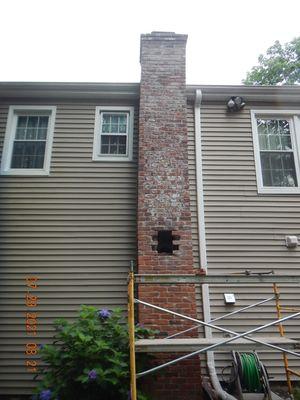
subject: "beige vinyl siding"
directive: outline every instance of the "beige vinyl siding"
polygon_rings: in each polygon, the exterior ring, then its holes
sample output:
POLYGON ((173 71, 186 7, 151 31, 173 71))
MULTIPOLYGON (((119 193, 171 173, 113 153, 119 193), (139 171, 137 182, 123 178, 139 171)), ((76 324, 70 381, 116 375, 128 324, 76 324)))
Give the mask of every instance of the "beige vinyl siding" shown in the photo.
MULTIPOLYGON (((300 235, 300 198, 296 195, 257 195, 257 189, 249 105, 242 112, 229 114, 224 104, 206 104, 202 105, 201 113, 203 168, 208 269, 208 273, 220 274, 250 270, 254 272, 260 272, 272 270, 279 274, 299 275, 300 248, 289 250, 285 246, 285 235, 300 235)), ((213 318, 266 298, 272 296, 272 285, 258 285, 251 287, 243 285, 227 287, 210 287, 211 310, 213 318), (224 292, 236 293, 236 306, 224 306, 223 296, 224 292)), ((276 311, 273 301, 264 305, 222 322, 223 326, 238 332, 243 332, 276 319, 276 311)), ((266 365, 271 377, 277 380, 285 380, 281 353, 258 352, 266 365)), ((300 307, 299 285, 280 285, 281 299, 283 305, 300 307)), ((300 323, 299 319, 285 324, 288 337, 300 339, 299 329, 300 323)), ((219 374, 222 367, 229 364, 230 355, 216 353, 219 374)), ((278 335, 278 328, 274 326, 255 335, 278 335)), ((289 356, 291 368, 299 369, 299 360, 289 356)), ((256 106, 251 108, 274 109, 274 105, 256 106)))
MULTIPOLYGON (((24 361, 31 358, 24 356, 25 344, 31 342, 39 344, 50 342, 53 332, 53 320, 62 317, 73 319, 81 304, 95 305, 99 308, 127 307, 126 281, 130 260, 136 259, 136 226, 137 172, 136 154, 137 142, 137 106, 135 110, 134 162, 92 162, 95 110, 96 105, 110 105, 102 100, 98 103, 68 103, 44 102, 57 106, 50 176, 40 177, 0 176, 0 339, 0 394, 28 394, 34 385, 32 374, 26 372, 24 361), (38 312, 38 333, 36 337, 25 335, 25 312, 29 310, 25 306, 26 276, 38 276, 38 289, 29 291, 38 296, 38 306, 31 310, 38 312)), ((0 145, 2 149, 9 103, 0 105, 0 145)), ((123 102, 115 105, 134 105, 123 102)), ((18 104, 14 100, 9 104, 18 104)))

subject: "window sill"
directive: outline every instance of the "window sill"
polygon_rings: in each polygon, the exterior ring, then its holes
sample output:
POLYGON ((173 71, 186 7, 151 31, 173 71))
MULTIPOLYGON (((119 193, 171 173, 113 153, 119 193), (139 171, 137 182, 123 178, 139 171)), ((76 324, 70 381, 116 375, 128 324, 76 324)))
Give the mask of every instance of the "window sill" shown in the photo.
POLYGON ((9 176, 49 176, 50 174, 50 172, 46 170, 34 170, 26 169, 28 170, 22 169, 16 169, 12 170, 1 171, 0 174, 0 175, 9 176))
POLYGON ((97 156, 99 157, 93 157, 92 161, 97 162, 132 162, 133 160, 132 158, 128 157, 103 157, 97 156))
POLYGON ((258 194, 268 194, 272 195, 274 194, 287 195, 300 194, 300 187, 282 188, 270 187, 268 188, 264 187, 262 188, 258 188, 258 194))

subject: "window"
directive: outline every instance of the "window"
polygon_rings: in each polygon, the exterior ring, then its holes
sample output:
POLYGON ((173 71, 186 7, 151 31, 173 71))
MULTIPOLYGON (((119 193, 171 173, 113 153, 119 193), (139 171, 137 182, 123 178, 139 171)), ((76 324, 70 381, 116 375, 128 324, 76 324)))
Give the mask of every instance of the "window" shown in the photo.
POLYGON ((133 123, 133 115, 134 111, 133 107, 108 107, 96 107, 95 129, 94 136, 94 141, 93 160, 100 161, 128 161, 132 160, 133 123))
POLYGON ((252 111, 252 121, 256 168, 258 188, 258 193, 300 193, 300 177, 299 152, 300 140, 299 115, 293 111, 286 111, 282 112, 276 111, 252 111))
POLYGON ((1 166, 1 173, 11 175, 45 175, 49 174, 51 153, 56 107, 50 106, 10 106, 9 110, 2 157, 1 166))

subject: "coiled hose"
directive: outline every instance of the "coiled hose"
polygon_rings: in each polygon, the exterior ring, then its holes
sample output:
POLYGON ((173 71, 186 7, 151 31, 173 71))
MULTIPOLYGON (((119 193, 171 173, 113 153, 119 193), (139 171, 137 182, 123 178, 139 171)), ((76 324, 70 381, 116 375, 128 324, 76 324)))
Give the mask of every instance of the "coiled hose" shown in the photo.
POLYGON ((261 373, 258 360, 254 353, 238 353, 240 364, 240 369, 239 373, 242 384, 248 392, 259 392, 262 390, 261 373))

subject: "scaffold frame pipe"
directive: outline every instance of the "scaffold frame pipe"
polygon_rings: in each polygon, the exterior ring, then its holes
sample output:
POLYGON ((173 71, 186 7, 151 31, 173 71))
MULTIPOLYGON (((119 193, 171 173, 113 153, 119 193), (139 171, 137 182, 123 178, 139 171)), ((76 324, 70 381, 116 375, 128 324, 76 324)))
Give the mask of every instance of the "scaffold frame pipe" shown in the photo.
MULTIPOLYGON (((195 322, 197 321, 201 325, 210 327, 210 328, 218 330, 222 332, 228 333, 232 335, 237 335, 237 333, 228 329, 214 325, 213 326, 210 322, 206 322, 190 317, 186 316, 182 314, 153 305, 139 300, 135 300, 139 303, 142 303, 149 306, 159 310, 162 311, 172 314, 184 319, 190 320, 195 322)), ((281 348, 281 347, 268 343, 261 341, 261 340, 246 336, 244 336, 244 339, 246 339, 252 342, 260 344, 281 352, 283 351, 299 358, 300 354, 294 352, 290 350, 281 348)), ((221 343, 219 344, 223 344, 225 343, 221 343)))
POLYGON ((245 273, 234 274, 230 275, 222 275, 212 274, 208 275, 202 274, 197 275, 193 274, 135 274, 135 282, 139 284, 211 284, 215 285, 234 284, 246 284, 248 285, 262 283, 268 284, 279 283, 300 284, 300 276, 267 274, 265 273, 257 273, 257 274, 245 271, 245 273))
POLYGON ((248 340, 259 343, 277 350, 291 354, 297 357, 300 357, 300 353, 296 353, 279 347, 279 346, 272 345, 247 336, 248 335, 262 330, 266 328, 283 322, 290 319, 298 317, 300 314, 299 312, 263 325, 240 334, 211 324, 191 317, 185 316, 176 312, 169 310, 163 308, 137 299, 135 299, 135 302, 162 311, 172 314, 185 319, 191 320, 205 326, 209 326, 211 328, 234 334, 235 336, 224 340, 209 346, 180 357, 168 362, 137 374, 136 377, 139 378, 176 363, 204 352, 209 351, 217 347, 231 342, 242 337, 248 340))
POLYGON ((131 400, 137 400, 136 376, 136 370, 135 347, 135 330, 134 307, 134 278, 133 265, 131 265, 131 270, 129 274, 128 287, 128 322, 129 336, 130 358, 130 384, 131 400))
MULTIPOLYGON (((213 319, 208 322, 211 323, 224 319, 228 317, 250 309, 256 306, 266 303, 275 299, 275 295, 273 295, 273 296, 256 303, 250 305, 231 312, 221 316, 213 319)), ((170 339, 176 337, 180 335, 191 331, 199 327, 202 324, 199 324, 195 326, 166 337, 166 339, 170 339)))

